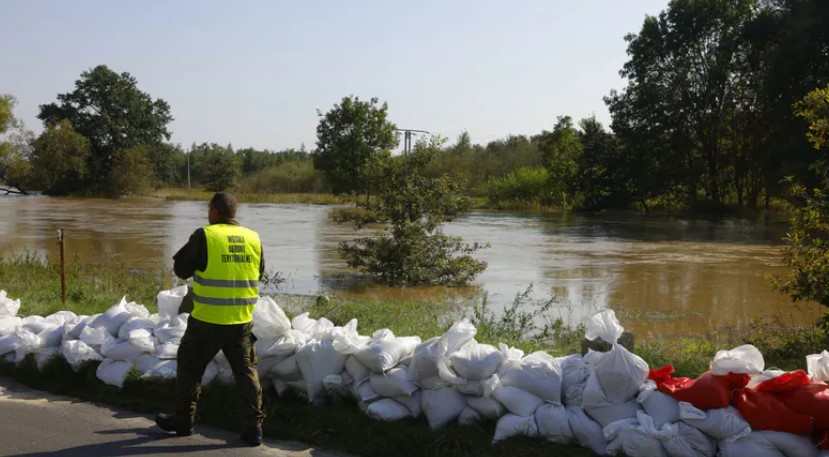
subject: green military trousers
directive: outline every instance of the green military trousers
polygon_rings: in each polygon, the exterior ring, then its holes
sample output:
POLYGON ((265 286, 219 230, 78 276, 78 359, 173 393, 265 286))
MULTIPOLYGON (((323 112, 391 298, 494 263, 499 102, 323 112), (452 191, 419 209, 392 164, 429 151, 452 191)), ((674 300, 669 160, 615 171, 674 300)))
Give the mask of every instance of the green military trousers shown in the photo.
POLYGON ((238 388, 241 394, 243 404, 244 426, 249 427, 261 423, 264 418, 262 407, 262 393, 256 368, 258 360, 253 344, 252 323, 229 325, 218 325, 197 320, 191 316, 188 320, 187 327, 178 350, 177 361, 176 416, 193 424, 201 386, 201 379, 209 362, 222 350, 230 365, 238 388))

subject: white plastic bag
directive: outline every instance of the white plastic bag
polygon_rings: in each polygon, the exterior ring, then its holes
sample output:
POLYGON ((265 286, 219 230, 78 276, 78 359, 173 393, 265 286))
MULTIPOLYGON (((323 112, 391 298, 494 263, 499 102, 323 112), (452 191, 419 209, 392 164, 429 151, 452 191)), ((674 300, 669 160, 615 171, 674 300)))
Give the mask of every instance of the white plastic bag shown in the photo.
POLYGON ((523 417, 512 414, 506 414, 497 421, 493 442, 494 443, 510 437, 522 435, 522 436, 535 437, 539 436, 538 430, 534 415, 527 416, 523 417))
POLYGON ((323 379, 327 376, 340 374, 343 370, 347 356, 336 351, 331 340, 312 340, 299 347, 296 352, 296 361, 306 385, 306 391, 308 395, 309 401, 315 401, 319 395, 323 392, 323 379))
POLYGON ((392 398, 402 396, 409 396, 419 388, 409 380, 408 370, 404 367, 396 367, 383 374, 375 374, 371 375, 370 380, 371 386, 380 396, 392 398))
POLYGON ((179 309, 184 297, 188 294, 188 285, 183 285, 169 290, 164 290, 158 293, 157 298, 159 314, 162 319, 169 319, 179 314, 179 309))
POLYGON ((171 342, 176 344, 180 344, 181 339, 186 331, 189 314, 185 313, 173 317, 168 320, 164 320, 158 323, 154 329, 153 334, 161 344, 171 342))
POLYGON ((116 336, 122 324, 132 316, 128 310, 126 298, 124 295, 119 303, 111 307, 106 311, 98 316, 95 320, 90 323, 88 327, 103 329, 107 331, 111 336, 116 336))
POLYGON ((35 359, 38 370, 42 371, 47 363, 57 357, 62 358, 62 349, 59 345, 58 347, 46 347, 39 350, 35 353, 35 359))
POLYGON ((585 404, 583 408, 586 413, 603 427, 605 427, 614 422, 629 419, 634 419, 641 410, 641 406, 634 400, 626 402, 616 403, 607 402, 595 405, 589 405, 585 404))
MULTIPOLYGON (((114 339, 108 339, 101 347, 101 355, 106 358, 118 361, 127 361, 132 362, 144 353, 142 349, 132 344, 128 341, 120 342, 114 339)), ((169 358, 176 358, 175 357, 167 357, 169 358)))
MULTIPOLYGON (((592 375, 596 377, 606 401, 613 403, 629 401, 638 394, 640 385, 645 382, 649 373, 649 369, 646 362, 617 343, 624 330, 616 318, 613 310, 605 310, 591 316, 588 320, 585 337, 592 340, 600 338, 604 341, 612 344, 611 351, 604 353, 589 351, 587 355, 590 359, 592 375)), ((586 386, 584 396, 588 395, 586 386)))
POLYGON ((353 380, 347 372, 343 372, 339 375, 332 375, 326 376, 323 380, 323 386, 327 396, 337 401, 343 401, 352 396, 352 389, 353 380))
POLYGON ((14 300, 9 299, 5 290, 0 290, 0 317, 7 316, 16 316, 19 311, 20 307, 20 299, 14 300))
POLYGON ((13 333, 16 327, 19 326, 22 320, 19 316, 0 316, 0 337, 13 333))
POLYGON ((254 309, 253 316, 253 324, 252 333, 259 339, 276 339, 284 335, 287 331, 291 329, 291 322, 284 312, 272 298, 268 296, 264 296, 259 298, 254 309))
POLYGON ((675 433, 662 437, 662 444, 670 457, 713 457, 716 453, 716 442, 710 437, 706 435, 697 429, 680 421, 675 424, 675 433))
POLYGON ((766 440, 771 443, 787 457, 815 457, 819 454, 819 450, 809 437, 776 431, 753 431, 751 435, 755 438, 761 438, 766 440))
POLYGON ((397 397, 393 398, 398 402, 405 406, 409 409, 411 417, 415 418, 420 416, 422 412, 422 405, 421 392, 419 389, 410 396, 397 397))
POLYGON ((63 326, 68 323, 73 323, 78 322, 79 318, 74 312, 68 311, 59 311, 50 315, 45 318, 48 323, 60 326, 63 326))
POLYGON ((560 444, 569 444, 575 440, 569 421, 568 413, 563 405, 553 404, 544 404, 536 409, 535 414, 535 418, 539 434, 547 439, 548 441, 560 444))
POLYGON ((269 371, 269 374, 278 379, 285 381, 298 381, 303 379, 303 376, 298 364, 296 355, 292 355, 276 362, 269 371))
POLYGON ((353 354, 363 349, 371 339, 370 337, 361 335, 357 332, 357 319, 353 319, 344 326, 333 332, 333 344, 336 350, 343 354, 353 354))
MULTIPOLYGON (((559 361, 544 352, 539 351, 530 354, 517 361, 507 359, 498 374, 502 385, 517 387, 537 396, 546 402, 560 404, 561 398, 562 369, 559 361)), ((506 347, 502 343, 502 350, 506 347)))
POLYGON ((497 371, 501 364, 503 357, 502 353, 495 347, 491 345, 478 343, 473 339, 453 353, 449 354, 449 365, 458 377, 471 381, 482 380, 488 378, 497 371))
POLYGON ((477 424, 482 422, 482 418, 478 412, 472 408, 471 409, 468 405, 461 413, 458 418, 458 424, 462 426, 468 426, 477 424))
POLYGON ((439 375, 437 364, 437 358, 440 354, 442 350, 441 341, 441 337, 434 337, 417 345, 414 350, 409 367, 409 372, 412 380, 418 382, 431 377, 435 377, 439 375))
POLYGON ((745 344, 734 348, 730 350, 722 350, 718 351, 710 365, 710 369, 713 374, 722 376, 731 373, 736 373, 759 374, 763 372, 765 364, 762 353, 754 346, 749 344, 745 344))
POLYGON ((367 407, 366 412, 367 415, 375 420, 390 421, 400 420, 406 418, 411 417, 409 409, 405 406, 390 398, 385 398, 372 403, 367 407))
POLYGON ((62 351, 65 359, 76 372, 79 369, 82 363, 86 361, 103 360, 102 356, 90 346, 84 342, 79 340, 65 340, 62 345, 62 351))
POLYGON ((466 406, 466 398, 455 389, 450 387, 446 387, 436 390, 425 390, 421 392, 422 409, 423 413, 426 417, 431 429, 436 430, 456 420, 466 406))
POLYGON ((58 325, 50 322, 38 335, 42 343, 42 347, 58 347, 62 342, 65 331, 65 327, 62 325, 58 325))
POLYGON ((453 384, 465 384, 468 380, 458 375, 452 368, 451 363, 450 356, 459 350, 473 339, 477 331, 467 318, 461 321, 454 323, 446 333, 440 339, 438 354, 436 358, 436 362, 440 377, 445 380, 453 384))
POLYGON ((19 341, 17 333, 11 333, 4 336, 0 336, 0 356, 5 354, 14 353, 17 349, 19 345, 19 341))
POLYGON ((33 333, 37 334, 46 329, 50 325, 44 317, 36 315, 23 317, 19 325, 33 333))
MULTIPOLYGON (((829 380, 829 353, 825 350, 820 354, 816 354, 806 355, 807 372, 814 382, 824 382, 829 380)), ((0 334, 2 334, 2 329, 0 329, 0 334)))
POLYGON ((395 367, 400 361, 411 356, 416 346, 421 342, 419 337, 415 336, 409 337, 395 337, 393 333, 386 329, 382 329, 375 332, 372 336, 370 341, 361 349, 353 354, 358 361, 375 373, 380 373, 395 367))
POLYGON ((534 414, 535 410, 545 402, 542 399, 535 395, 520 388, 501 384, 497 375, 492 375, 492 385, 493 389, 490 395, 494 398, 513 414, 520 416, 529 416, 534 414))
POLYGON ((356 383, 360 383, 366 380, 368 380, 371 375, 371 371, 361 363, 352 355, 346 359, 345 368, 346 370, 356 383))
POLYGON ((719 443, 719 450, 718 457, 788 457, 772 443, 763 437, 752 433, 736 440, 724 440, 719 443))
POLYGON ((673 423, 680 419, 679 414, 679 405, 677 400, 670 396, 658 391, 656 385, 651 379, 640 386, 640 392, 636 399, 642 406, 647 414, 654 419, 654 426, 660 430, 665 423, 673 423))
POLYGON ((583 402, 583 392, 588 376, 588 372, 583 357, 579 354, 573 354, 573 355, 562 357, 558 359, 562 369, 562 378, 561 387, 562 403, 567 406, 581 406, 583 402))
POLYGON ((121 361, 117 361, 110 359, 104 359, 98 367, 96 373, 97 378, 106 384, 122 388, 129 371, 133 365, 131 362, 121 361))
POLYGON ((680 412, 680 418, 686 423, 717 440, 721 440, 732 441, 743 437, 751 433, 751 428, 747 422, 734 407, 729 407, 704 411, 698 409, 689 403, 685 402, 679 402, 680 412))
POLYGON ((353 384, 352 391, 354 398, 361 404, 367 404, 377 400, 381 398, 374 390, 368 380, 363 381, 358 383, 356 382, 353 384))
MULTIPOLYGON (((156 345, 156 355, 159 359, 164 360, 168 360, 177 359, 178 350, 180 345, 172 342, 165 343, 156 345)), ((131 359, 125 358, 121 360, 129 360, 131 359)))
POLYGON ((667 457, 667 454, 661 442, 663 435, 676 432, 667 430, 657 431, 652 427, 652 421, 649 426, 641 423, 639 419, 624 419, 610 424, 602 430, 608 442, 606 453, 613 455, 622 452, 629 457, 667 457))
POLYGON ((499 402, 493 398, 473 396, 466 396, 467 402, 469 407, 477 411, 483 419, 494 420, 502 416, 507 412, 505 407, 499 402))
POLYGON ((118 339, 123 341, 131 339, 134 335, 137 337, 145 337, 147 333, 151 334, 157 323, 148 317, 142 317, 132 316, 123 323, 118 332, 118 339), (144 330, 145 332, 133 333, 139 330, 144 330))

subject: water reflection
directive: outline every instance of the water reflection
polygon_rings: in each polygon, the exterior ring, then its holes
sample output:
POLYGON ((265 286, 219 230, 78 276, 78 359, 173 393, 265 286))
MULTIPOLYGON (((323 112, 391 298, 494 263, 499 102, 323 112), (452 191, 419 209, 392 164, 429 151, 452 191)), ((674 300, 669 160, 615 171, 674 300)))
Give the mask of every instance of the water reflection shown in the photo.
MULTIPOLYGON (((662 334, 702 333, 719 326, 745 324, 756 317, 785 315, 793 323, 811 323, 822 310, 816 304, 802 305, 795 314, 786 298, 767 288, 765 274, 783 274, 787 269, 780 264, 780 240, 786 229, 785 224, 729 219, 715 221, 673 217, 646 217, 637 215, 587 216, 562 213, 540 217, 477 212, 444 228, 448 234, 492 245, 476 255, 490 264, 472 288, 389 288, 373 285, 348 269, 337 253, 337 245, 358 235, 350 227, 329 221, 330 206, 254 204, 240 206, 239 221, 260 233, 269 270, 279 271, 286 280, 280 287, 282 292, 311 295, 321 291, 348 297, 418 301, 467 302, 484 291, 496 310, 511 303, 516 294, 533 284, 532 299, 540 301, 554 297, 559 304, 551 316, 575 323, 597 309, 611 307, 625 317, 623 323, 635 331, 662 334)), ((138 265, 162 263, 171 267, 171 257, 196 228, 206 224, 206 203, 135 199, 107 200, 32 197, 24 198, 0 198, 0 251, 3 256, 30 250, 53 256, 57 255, 56 229, 66 229, 68 256, 84 263, 106 258, 138 265)))

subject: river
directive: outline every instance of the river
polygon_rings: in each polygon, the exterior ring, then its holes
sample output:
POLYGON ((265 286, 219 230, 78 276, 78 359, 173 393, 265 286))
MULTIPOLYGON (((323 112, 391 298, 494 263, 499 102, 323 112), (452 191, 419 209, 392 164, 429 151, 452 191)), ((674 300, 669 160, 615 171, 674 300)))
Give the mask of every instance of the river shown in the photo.
MULTIPOLYGON (((558 304, 551 313, 575 324, 592 311, 609 307, 616 310, 626 328, 655 335, 709 334, 725 327, 746 325, 755 318, 773 318, 788 326, 813 323, 823 309, 814 303, 793 305, 786 297, 768 288, 765 278, 769 274, 783 274, 788 270, 781 262, 781 237, 785 234, 786 223, 729 219, 711 220, 664 216, 563 214, 532 216, 477 211, 444 227, 446 233, 461 236, 468 242, 490 243, 490 247, 475 254, 489 266, 477 279, 474 288, 390 288, 373 285, 358 278, 337 255, 337 243, 355 237, 353 229, 327 220, 332 206, 253 204, 239 206, 239 222, 261 233, 268 269, 278 271, 285 279, 279 291, 291 294, 315 294, 321 292, 343 297, 419 300, 467 301, 474 292, 485 292, 496 310, 512 302, 515 295, 533 284, 532 298, 539 301, 555 297, 558 304)), ((55 256, 58 252, 56 229, 66 229, 68 258, 83 262, 111 259, 140 266, 160 263, 171 266, 171 257, 195 229, 206 223, 207 203, 176 202, 153 199, 72 199, 37 197, 0 197, 0 253, 5 256, 30 250, 55 256)))

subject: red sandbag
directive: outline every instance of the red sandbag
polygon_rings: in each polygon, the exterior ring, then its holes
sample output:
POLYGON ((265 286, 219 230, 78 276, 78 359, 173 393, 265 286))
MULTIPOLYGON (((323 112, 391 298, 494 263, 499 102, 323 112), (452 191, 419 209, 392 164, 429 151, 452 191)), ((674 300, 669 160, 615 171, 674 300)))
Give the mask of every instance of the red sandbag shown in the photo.
POLYGON ((729 406, 732 392, 744 388, 750 380, 750 376, 746 374, 738 374, 732 373, 722 376, 717 376, 710 372, 706 372, 695 379, 681 377, 677 378, 669 378, 674 369, 669 365, 652 371, 649 376, 657 385, 658 390, 673 397, 677 400, 690 403, 697 408, 705 410, 723 408, 729 406))
POLYGON ((780 394, 792 391, 811 384, 811 380, 808 374, 802 370, 797 370, 792 372, 788 372, 769 380, 763 382, 756 386, 755 390, 759 392, 763 392, 775 394, 780 394))
POLYGON ((791 391, 780 396, 781 400, 792 410, 815 418, 815 422, 816 428, 820 429, 829 430, 829 387, 825 384, 810 384, 791 391))
POLYGON ((748 387, 735 393, 732 399, 734 405, 753 430, 767 430, 785 432, 801 435, 810 435, 813 431, 815 420, 809 415, 796 412, 773 394, 757 391, 748 387))

